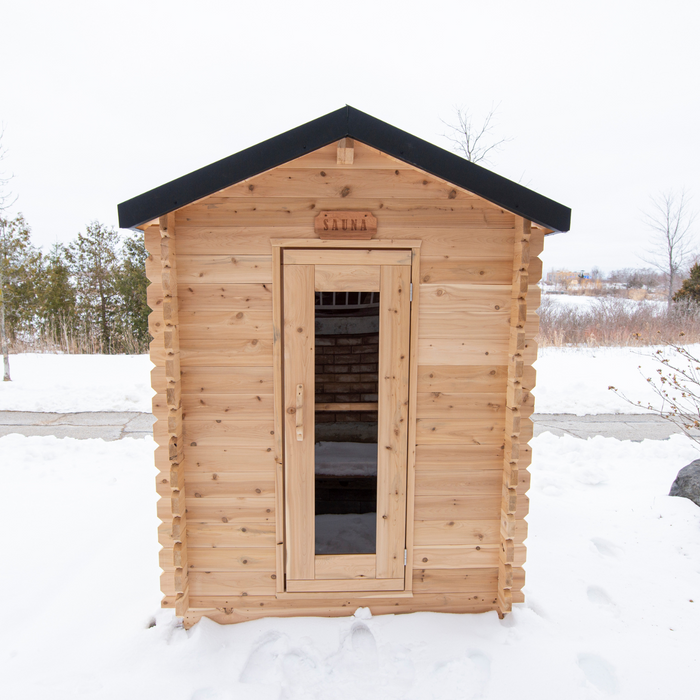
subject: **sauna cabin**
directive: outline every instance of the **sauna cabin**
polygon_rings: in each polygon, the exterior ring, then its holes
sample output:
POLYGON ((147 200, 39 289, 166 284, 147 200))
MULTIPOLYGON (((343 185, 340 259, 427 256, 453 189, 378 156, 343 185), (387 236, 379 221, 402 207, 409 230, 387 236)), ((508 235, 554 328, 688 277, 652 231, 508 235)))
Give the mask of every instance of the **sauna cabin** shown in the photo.
POLYGON ((205 616, 223 624, 267 616, 347 616, 363 605, 376 614, 421 611, 472 613, 494 610, 502 616, 523 599, 526 525, 538 317, 541 253, 546 235, 569 230, 570 209, 355 109, 345 107, 120 204, 120 226, 144 231, 148 260, 153 402, 163 600, 188 626, 205 616))

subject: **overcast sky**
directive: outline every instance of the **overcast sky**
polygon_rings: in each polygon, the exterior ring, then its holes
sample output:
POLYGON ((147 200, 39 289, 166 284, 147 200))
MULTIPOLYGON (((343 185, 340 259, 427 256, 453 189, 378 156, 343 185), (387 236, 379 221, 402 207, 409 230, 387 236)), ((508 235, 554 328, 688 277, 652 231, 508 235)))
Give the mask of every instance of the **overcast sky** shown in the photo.
POLYGON ((584 4, 553 1, 360 0, 352 3, 309 1, 82 1, 0 0, 0 112, 8 155, 1 168, 14 176, 10 187, 19 197, 11 213, 24 212, 38 245, 69 241, 93 219, 117 226, 117 203, 347 104, 448 149, 443 120, 452 121, 456 104, 482 116, 498 104, 496 134, 510 139, 487 167, 572 208, 572 232, 548 238, 543 258, 545 269, 566 267, 574 269, 636 267, 651 235, 642 218, 652 195, 685 187, 700 210, 700 78, 699 5, 698 1, 590 0, 584 4))

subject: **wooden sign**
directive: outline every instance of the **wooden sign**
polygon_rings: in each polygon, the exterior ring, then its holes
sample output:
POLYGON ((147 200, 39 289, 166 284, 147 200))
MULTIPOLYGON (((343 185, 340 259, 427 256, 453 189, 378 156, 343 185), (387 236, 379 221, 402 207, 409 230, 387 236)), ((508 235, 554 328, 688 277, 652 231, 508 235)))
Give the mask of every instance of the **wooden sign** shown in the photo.
POLYGON ((377 233, 377 219, 369 212, 345 211, 329 211, 320 213, 315 220, 315 231, 322 240, 345 239, 370 239, 377 233))

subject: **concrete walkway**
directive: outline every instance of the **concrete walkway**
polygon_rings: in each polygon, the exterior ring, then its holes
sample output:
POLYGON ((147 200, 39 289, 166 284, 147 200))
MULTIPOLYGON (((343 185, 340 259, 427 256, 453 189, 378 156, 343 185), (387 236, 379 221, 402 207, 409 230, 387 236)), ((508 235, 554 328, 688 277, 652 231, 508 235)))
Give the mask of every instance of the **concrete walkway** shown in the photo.
POLYGON ((10 411, 0 411, 0 436, 15 433, 27 436, 37 436, 52 435, 60 438, 69 437, 81 439, 98 438, 111 441, 127 437, 142 438, 152 434, 152 426, 155 419, 151 414, 130 412, 111 412, 59 413, 45 413, 10 411))
MULTIPOLYGON (((60 438, 69 437, 81 439, 96 438, 107 440, 118 440, 126 437, 141 438, 152 434, 153 415, 144 413, 125 412, 53 413, 39 413, 12 411, 0 411, 0 436, 15 433, 30 436, 52 435, 60 438)), ((673 425, 652 414, 612 414, 577 416, 570 414, 534 414, 534 435, 549 431, 558 436, 569 435, 584 439, 598 435, 625 440, 640 441, 644 439, 666 440, 671 434, 682 432, 673 425)))

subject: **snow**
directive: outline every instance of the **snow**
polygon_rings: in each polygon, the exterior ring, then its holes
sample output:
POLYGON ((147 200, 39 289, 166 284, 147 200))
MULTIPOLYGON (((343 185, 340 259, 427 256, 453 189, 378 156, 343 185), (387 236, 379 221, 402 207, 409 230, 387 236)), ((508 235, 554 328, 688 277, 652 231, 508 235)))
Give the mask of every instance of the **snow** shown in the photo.
POLYGON ((562 308, 566 307, 573 308, 583 311, 595 308, 600 305, 621 304, 631 310, 635 309, 635 307, 651 305, 655 309, 662 309, 666 304, 666 300, 650 299, 635 300, 621 297, 599 296, 574 295, 550 293, 543 292, 542 299, 558 307, 562 308))
POLYGON ((329 442, 321 441, 315 445, 315 472, 317 476, 377 476, 377 443, 329 442))
MULTIPOLYGON (((87 411, 129 411, 150 412, 152 394, 149 373, 152 367, 148 356, 19 354, 11 357, 12 382, 0 382, 0 410, 61 412, 65 413, 87 411)), ((628 404, 607 389, 612 384, 634 401, 652 401, 655 397, 644 378, 655 374, 658 363, 652 360, 657 347, 606 348, 562 348, 546 347, 539 350, 535 396, 536 412, 545 414, 568 413, 577 415, 611 413, 645 413, 642 408, 628 404)), ((700 345, 690 345, 690 353, 700 353, 700 345)), ((324 469, 331 469, 329 460, 324 469)))
POLYGON ((11 382, 0 382, 0 410, 69 413, 90 411, 133 412, 151 412, 151 398, 154 393, 150 385, 150 372, 153 367, 148 355, 80 355, 58 354, 27 354, 10 355, 11 382))
MULTIPOLYGON (((568 413, 577 415, 647 413, 637 402, 657 404, 656 396, 645 378, 656 376, 656 371, 660 366, 656 354, 657 350, 667 351, 664 347, 646 346, 640 347, 564 348, 546 347, 539 350, 535 366, 537 373, 535 392, 535 412, 546 414, 568 413), (607 388, 612 385, 635 403, 631 405, 607 388)), ((700 345, 687 345, 689 352, 696 356, 700 351, 700 345)))
POLYGON ((426 699, 550 700, 615 698, 641 700, 693 696, 700 656, 696 633, 700 625, 700 509, 687 499, 666 496, 678 470, 698 456, 692 443, 680 435, 665 441, 626 442, 600 437, 586 441, 543 434, 533 440, 526 597, 502 622, 494 612, 478 615, 421 613, 399 616, 371 616, 371 606, 341 618, 272 618, 223 627, 205 619, 187 632, 178 625, 171 611, 159 610, 153 453, 152 439, 109 442, 12 435, 0 438, 3 487, 0 515, 4 557, 0 596, 4 603, 3 631, 0 641, 0 697, 23 700, 114 699, 223 700, 321 698, 325 700, 426 699))

